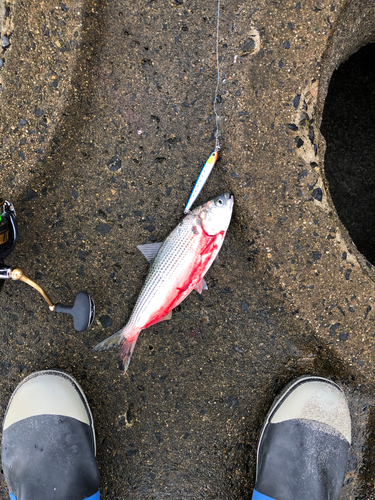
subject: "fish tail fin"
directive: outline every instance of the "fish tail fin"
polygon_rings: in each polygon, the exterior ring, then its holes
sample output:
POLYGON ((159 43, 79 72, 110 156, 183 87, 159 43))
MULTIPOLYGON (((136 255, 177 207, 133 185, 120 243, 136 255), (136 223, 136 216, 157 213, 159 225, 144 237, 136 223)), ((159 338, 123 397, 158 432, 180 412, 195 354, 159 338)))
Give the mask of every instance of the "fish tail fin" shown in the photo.
POLYGON ((138 337, 141 330, 139 329, 130 328, 126 326, 111 336, 107 338, 95 346, 93 350, 97 351, 106 350, 121 344, 121 367, 124 374, 127 370, 130 363, 131 357, 138 337))
POLYGON ((106 350, 116 346, 120 345, 123 337, 123 332, 126 328, 123 328, 117 332, 104 340, 98 344, 92 349, 96 351, 106 350))
POLYGON ((125 338, 122 344, 121 349, 121 368, 123 372, 123 374, 125 374, 129 366, 134 349, 137 339, 139 335, 139 331, 134 337, 134 335, 129 338, 125 338))

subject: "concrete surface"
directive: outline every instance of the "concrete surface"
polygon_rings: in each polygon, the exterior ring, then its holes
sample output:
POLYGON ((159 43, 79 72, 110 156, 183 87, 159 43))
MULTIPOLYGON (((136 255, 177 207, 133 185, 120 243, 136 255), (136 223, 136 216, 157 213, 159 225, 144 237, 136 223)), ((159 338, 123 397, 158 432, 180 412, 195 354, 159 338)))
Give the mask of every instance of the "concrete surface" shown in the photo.
MULTIPOLYGON (((216 2, 187 0, 121 1, 45 0, 39 4, 27 1, 2 2, 2 35, 7 37, 2 51, 0 120, 2 148, 0 165, 1 195, 13 201, 18 212, 21 240, 6 263, 20 267, 49 291, 54 301, 69 302, 78 290, 87 289, 96 301, 97 315, 93 327, 84 333, 76 333, 69 318, 51 313, 36 292, 20 282, 6 283, 1 295, 2 312, 0 378, 2 414, 13 389, 31 371, 49 368, 64 369, 76 377, 86 392, 96 423, 102 499, 137 499, 250 498, 254 482, 257 441, 262 422, 275 395, 294 377, 307 372, 330 377, 344 387, 353 417, 353 442, 341 499, 372 499, 374 487, 374 274, 372 264, 356 248, 334 207, 325 172, 325 140, 319 131, 329 84, 334 69, 364 44, 375 41, 375 10, 373 2, 310 0, 276 2, 229 0, 222 1, 220 35, 221 77, 219 110, 222 156, 199 200, 230 190, 236 198, 233 220, 217 264, 207 275, 209 290, 201 297, 194 293, 175 311, 173 319, 141 333, 127 377, 118 370, 118 352, 94 353, 90 348, 125 324, 148 268, 135 245, 163 239, 178 222, 192 186, 214 143, 213 97, 216 81, 215 52, 216 2)), ((372 120, 352 132, 367 136, 372 120)), ((1 499, 7 498, 6 486, 1 475, 1 499)), ((341 137, 351 136, 350 128, 341 137)))

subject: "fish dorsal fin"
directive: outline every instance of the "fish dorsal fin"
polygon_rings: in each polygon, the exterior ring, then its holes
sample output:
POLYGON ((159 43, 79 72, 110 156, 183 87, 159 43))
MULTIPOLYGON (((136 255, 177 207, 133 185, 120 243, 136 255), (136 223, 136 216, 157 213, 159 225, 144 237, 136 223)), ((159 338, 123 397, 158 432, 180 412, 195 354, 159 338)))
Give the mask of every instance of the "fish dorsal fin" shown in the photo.
POLYGON ((139 245, 137 247, 149 262, 152 262, 155 258, 163 242, 157 242, 159 243, 154 243, 139 245))
POLYGON ((194 287, 197 292, 201 294, 203 290, 207 290, 208 288, 206 281, 205 281, 203 277, 200 282, 194 287))

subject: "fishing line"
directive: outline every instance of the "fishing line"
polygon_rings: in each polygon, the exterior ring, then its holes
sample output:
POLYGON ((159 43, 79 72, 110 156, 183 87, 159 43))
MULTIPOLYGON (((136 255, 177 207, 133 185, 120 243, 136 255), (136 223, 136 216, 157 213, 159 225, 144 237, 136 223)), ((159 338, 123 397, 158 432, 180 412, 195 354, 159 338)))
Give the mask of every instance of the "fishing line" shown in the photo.
POLYGON ((216 121, 216 149, 220 149, 219 142, 219 118, 218 114, 216 110, 216 104, 218 96, 218 92, 220 83, 220 76, 219 53, 219 35, 220 13, 220 6, 221 0, 218 0, 217 22, 216 31, 216 53, 217 75, 217 81, 214 100, 214 110, 216 121))
POLYGON ((218 94, 220 82, 219 48, 219 36, 220 14, 220 8, 221 0, 218 0, 216 35, 216 56, 217 76, 217 80, 214 99, 214 112, 216 121, 215 144, 215 149, 210 156, 204 165, 194 186, 184 210, 185 214, 190 212, 191 207, 199 195, 205 184, 217 160, 220 148, 219 139, 219 122, 220 118, 216 110, 216 103, 218 98, 218 94))

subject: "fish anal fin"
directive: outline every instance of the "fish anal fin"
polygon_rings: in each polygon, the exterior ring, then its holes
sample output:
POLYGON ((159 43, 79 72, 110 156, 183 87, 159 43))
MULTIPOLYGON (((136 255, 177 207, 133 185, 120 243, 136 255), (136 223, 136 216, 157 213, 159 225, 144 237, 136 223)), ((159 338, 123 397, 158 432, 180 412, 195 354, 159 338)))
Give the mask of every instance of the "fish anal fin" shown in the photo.
POLYGON ((151 262, 154 260, 163 243, 164 242, 159 242, 155 243, 151 243, 147 244, 139 245, 137 247, 148 261, 151 262))
POLYGON ((208 290, 208 287, 206 282, 203 277, 200 281, 196 284, 194 288, 197 292, 201 294, 203 290, 208 290))
POLYGON ((166 321, 172 319, 172 309, 169 313, 162 317, 156 320, 147 326, 151 326, 154 325, 163 321, 166 321))

